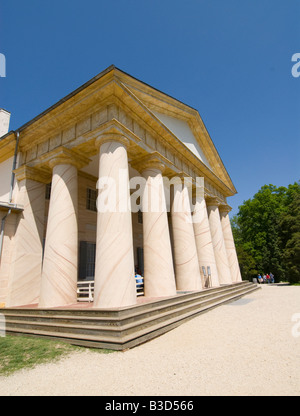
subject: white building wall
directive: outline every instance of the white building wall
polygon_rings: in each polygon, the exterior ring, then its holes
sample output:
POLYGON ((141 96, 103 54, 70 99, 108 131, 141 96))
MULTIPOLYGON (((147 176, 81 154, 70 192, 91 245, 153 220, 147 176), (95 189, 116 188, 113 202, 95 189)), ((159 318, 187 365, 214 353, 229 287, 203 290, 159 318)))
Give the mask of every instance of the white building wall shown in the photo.
MULTIPOLYGON (((13 164, 14 156, 5 161, 0 164, 0 203, 2 202, 6 203, 10 202, 9 199, 13 164)), ((15 179, 14 184, 12 198, 12 203, 17 204, 18 202, 18 192, 19 190, 18 183, 15 179)), ((16 170, 20 166, 21 160, 21 153, 18 153, 16 163, 16 170)))
POLYGON ((10 190, 11 178, 13 163, 13 157, 12 157, 1 163, 0 164, 0 202, 9 202, 9 196, 10 190))

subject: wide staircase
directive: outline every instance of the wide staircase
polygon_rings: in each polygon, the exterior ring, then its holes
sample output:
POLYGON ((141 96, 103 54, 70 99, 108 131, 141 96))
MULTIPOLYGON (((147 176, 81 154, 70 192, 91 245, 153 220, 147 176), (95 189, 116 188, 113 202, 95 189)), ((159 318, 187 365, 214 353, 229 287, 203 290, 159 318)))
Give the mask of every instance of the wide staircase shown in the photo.
POLYGON ((218 288, 207 289, 198 292, 178 293, 177 296, 159 299, 149 302, 143 302, 131 307, 112 309, 77 308, 69 309, 62 308, 50 309, 24 308, 14 308, 0 309, 0 328, 4 323, 7 334, 23 335, 56 339, 76 345, 97 348, 103 348, 115 350, 124 350, 136 346, 162 334, 174 328, 200 314, 225 303, 234 301, 259 289, 259 285, 244 281, 236 284, 222 286, 218 288))

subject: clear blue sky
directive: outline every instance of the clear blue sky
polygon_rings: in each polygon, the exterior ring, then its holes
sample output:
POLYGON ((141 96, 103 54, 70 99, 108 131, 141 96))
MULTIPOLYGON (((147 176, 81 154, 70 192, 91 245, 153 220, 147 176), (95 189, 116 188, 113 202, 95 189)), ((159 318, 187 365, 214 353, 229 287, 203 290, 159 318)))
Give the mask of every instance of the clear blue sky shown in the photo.
POLYGON ((0 5, 0 53, 5 54, 7 63, 7 78, 0 78, 0 107, 12 112, 11 129, 18 128, 112 64, 133 76, 192 106, 198 110, 239 193, 228 200, 235 214, 243 201, 253 196, 262 185, 271 183, 277 186, 285 186, 299 180, 300 132, 300 78, 294 78, 291 73, 293 53, 300 53, 300 0, 84 0, 53 0, 49 2, 37 0, 2 1, 0 5))

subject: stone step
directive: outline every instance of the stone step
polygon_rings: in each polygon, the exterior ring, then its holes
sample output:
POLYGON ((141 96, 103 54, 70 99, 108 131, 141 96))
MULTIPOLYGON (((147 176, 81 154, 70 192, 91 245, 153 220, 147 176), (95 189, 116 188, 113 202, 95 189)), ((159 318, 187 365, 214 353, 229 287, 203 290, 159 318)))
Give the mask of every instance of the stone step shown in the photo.
MULTIPOLYGON (((133 316, 117 320, 115 316, 110 322, 102 317, 88 316, 83 320, 82 316, 66 320, 66 316, 59 310, 60 315, 52 316, 48 320, 42 313, 40 322, 37 311, 34 315, 26 314, 27 310, 19 310, 20 315, 16 315, 16 308, 11 315, 9 310, 5 310, 6 326, 7 333, 54 338, 66 341, 73 344, 101 348, 108 348, 116 350, 120 350, 132 347, 170 330, 188 319, 212 308, 241 297, 259 288, 251 283, 242 285, 231 285, 226 290, 222 289, 218 291, 214 290, 204 296, 200 296, 198 291, 198 297, 193 293, 192 299, 185 296, 185 303, 179 295, 176 306, 173 299, 172 306, 163 304, 153 310, 153 303, 151 308, 141 314, 136 315, 136 308, 131 308, 133 316)), ((73 310, 74 315, 79 310, 73 310)))
POLYGON ((210 300, 217 296, 221 297, 225 296, 233 291, 244 290, 248 287, 252 287, 253 284, 238 286, 234 288, 231 286, 225 289, 203 294, 202 292, 198 292, 196 296, 194 293, 187 297, 181 298, 181 296, 172 299, 172 303, 167 304, 166 306, 164 302, 158 302, 155 309, 151 303, 151 308, 131 308, 132 313, 124 318, 122 318, 102 316, 101 311, 98 311, 97 316, 91 311, 84 316, 77 316, 76 312, 73 311, 73 315, 65 315, 62 311, 58 311, 55 316, 52 312, 50 315, 40 314, 40 310, 35 310, 35 314, 31 313, 28 314, 26 310, 13 311, 13 313, 8 309, 5 314, 7 324, 17 319, 20 324, 22 322, 40 325, 44 324, 59 325, 61 326, 66 325, 77 326, 83 325, 87 328, 87 325, 107 326, 111 328, 123 326, 129 324, 131 322, 136 323, 147 318, 152 319, 156 316, 174 312, 178 314, 182 308, 186 309, 190 307, 193 308, 199 304, 210 300))
POLYGON ((245 289, 233 290, 221 294, 217 293, 212 297, 205 299, 194 298, 192 302, 190 301, 183 304, 182 302, 178 303, 176 308, 164 310, 154 314, 154 312, 140 315, 136 317, 123 319, 121 322, 115 320, 112 322, 109 320, 104 321, 100 318, 91 320, 87 319, 83 320, 68 319, 55 317, 47 318, 43 317, 39 319, 38 316, 31 317, 17 316, 6 316, 6 322, 7 328, 13 328, 17 327, 25 329, 38 329, 49 330, 53 329, 59 332, 69 332, 91 334, 96 331, 98 335, 105 335, 106 333, 113 332, 117 333, 121 331, 125 334, 135 331, 138 326, 147 326, 151 325, 153 321, 158 322, 162 322, 165 320, 193 310, 222 300, 226 298, 233 293, 236 295, 240 293, 244 293, 245 289))
MULTIPOLYGON (((135 327, 139 329, 144 329, 150 321, 149 319, 133 325, 124 325, 118 328, 102 328, 106 333, 113 332, 119 335, 126 335, 128 328, 135 327)), ((100 335, 105 335, 101 332, 101 328, 92 326, 86 326, 82 327, 70 325, 61 325, 58 332, 62 332, 67 333, 67 328, 74 329, 74 334, 76 329, 80 329, 83 331, 80 333, 84 333, 87 335, 93 335, 87 332, 95 330, 97 332, 95 334, 97 338, 100 335)), ((165 318, 171 319, 179 317, 180 319, 180 312, 179 310, 177 315, 164 314, 166 316, 160 315, 159 319, 155 319, 152 323, 152 325, 154 321, 156 326, 158 324, 162 321, 166 320, 165 318)), ((210 305, 220 304, 224 298, 220 299, 218 296, 214 300, 202 305, 197 309, 207 309, 210 305)), ((43 331, 48 331, 52 329, 52 333, 54 333, 53 329, 56 330, 56 325, 45 325, 37 325, 35 329, 41 327, 43 331)), ((18 321, 8 322, 9 330, 13 330, 14 324, 18 324, 22 325, 18 321)), ((23 324, 22 328, 25 329, 34 330, 34 325, 23 324)), ((188 313, 193 312, 194 309, 186 310, 183 307, 182 310, 185 315, 188 313)), ((229 300, 233 298, 233 296, 227 296, 225 299, 229 300)), ((240 293, 235 293, 234 298, 238 296, 240 297, 240 293)))
POLYGON ((131 306, 126 308, 105 310, 105 309, 82 309, 55 308, 51 309, 25 308, 16 308, 0 309, 0 313, 5 313, 6 317, 17 315, 25 318, 30 317, 40 319, 56 318, 59 319, 73 319, 80 320, 81 318, 88 319, 94 319, 113 320, 119 321, 121 319, 125 319, 127 315, 131 317, 134 315, 139 316, 143 313, 153 312, 157 313, 163 308, 169 308, 176 307, 181 302, 191 301, 195 298, 205 298, 213 296, 216 293, 221 293, 230 291, 233 289, 251 287, 254 285, 246 281, 233 285, 229 285, 197 292, 180 293, 176 296, 152 301, 153 302, 131 306))
POLYGON ((165 322, 164 326, 160 325, 156 325, 151 327, 151 333, 143 331, 139 333, 135 333, 137 339, 129 339, 125 341, 123 347, 127 348, 131 348, 144 342, 155 337, 167 332, 175 328, 193 318, 201 314, 224 304, 238 299, 247 294, 249 294, 256 290, 260 288, 252 288, 245 292, 245 293, 229 297, 225 300, 217 302, 211 303, 207 306, 202 307, 198 309, 180 316, 179 320, 175 318, 167 322, 165 322))

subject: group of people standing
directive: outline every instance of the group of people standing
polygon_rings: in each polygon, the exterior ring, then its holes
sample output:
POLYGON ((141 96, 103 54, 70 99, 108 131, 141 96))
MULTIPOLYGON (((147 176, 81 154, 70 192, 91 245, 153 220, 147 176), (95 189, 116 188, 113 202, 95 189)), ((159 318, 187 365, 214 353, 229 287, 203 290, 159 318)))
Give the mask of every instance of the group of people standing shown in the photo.
POLYGON ((263 274, 263 276, 260 275, 262 274, 258 274, 258 279, 257 279, 259 283, 274 283, 275 281, 274 276, 270 271, 270 274, 263 274))

